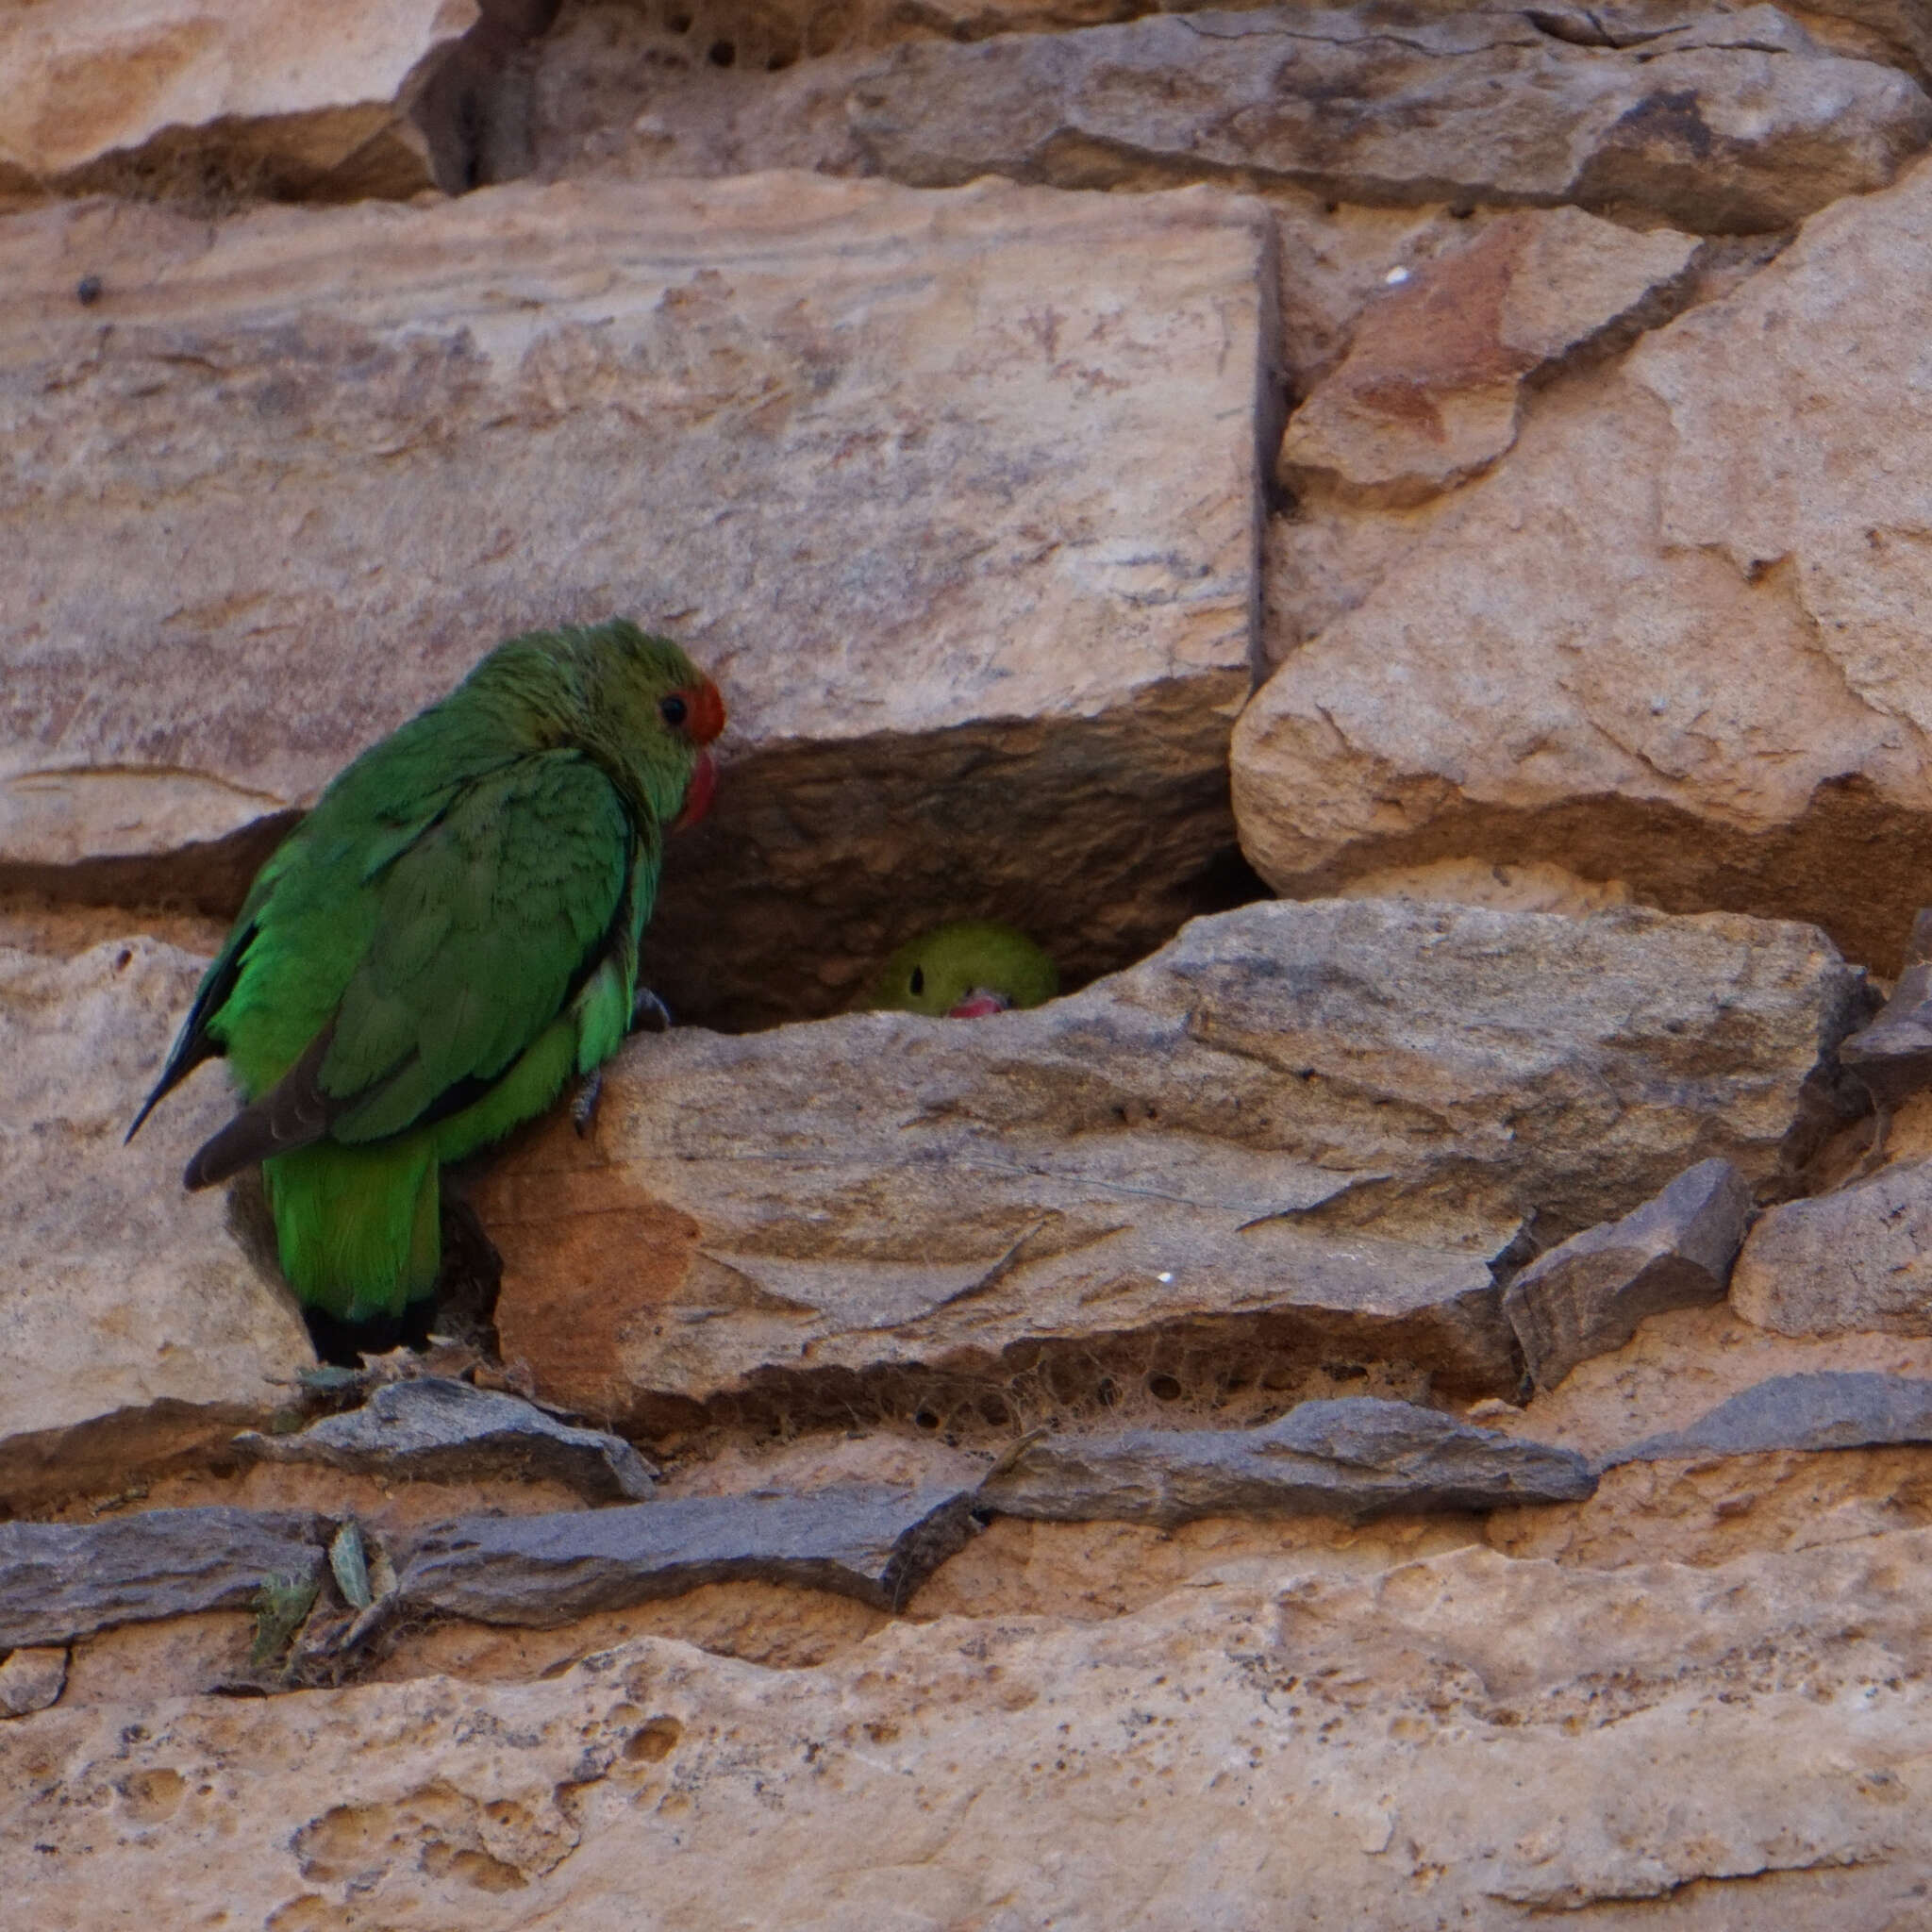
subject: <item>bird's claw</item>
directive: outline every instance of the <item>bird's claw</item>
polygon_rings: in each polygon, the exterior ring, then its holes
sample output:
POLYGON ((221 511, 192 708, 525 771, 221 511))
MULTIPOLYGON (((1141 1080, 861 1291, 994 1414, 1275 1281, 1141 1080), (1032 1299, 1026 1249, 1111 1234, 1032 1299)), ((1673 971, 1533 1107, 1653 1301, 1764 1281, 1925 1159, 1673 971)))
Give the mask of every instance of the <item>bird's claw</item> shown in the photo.
POLYGON ((584 1077, 571 1105, 571 1115, 575 1131, 579 1138, 587 1137, 592 1131, 602 1087, 602 1073, 600 1068, 584 1077))
POLYGON ((648 988, 639 987, 634 997, 630 1030, 661 1033, 668 1031, 674 1024, 670 1011, 659 996, 648 988))

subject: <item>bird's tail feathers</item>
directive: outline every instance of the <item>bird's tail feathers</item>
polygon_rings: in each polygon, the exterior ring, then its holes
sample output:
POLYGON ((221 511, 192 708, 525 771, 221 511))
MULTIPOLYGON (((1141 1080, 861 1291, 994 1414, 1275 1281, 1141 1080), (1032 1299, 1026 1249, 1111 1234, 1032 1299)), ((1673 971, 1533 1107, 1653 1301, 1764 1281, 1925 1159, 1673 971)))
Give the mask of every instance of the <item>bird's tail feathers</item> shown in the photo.
POLYGON ((363 1147, 323 1141, 263 1161, 264 1187, 273 1211, 282 1269, 298 1300, 348 1323, 401 1314, 408 1306, 431 1294, 441 1265, 440 1166, 431 1134, 424 1130, 363 1147))

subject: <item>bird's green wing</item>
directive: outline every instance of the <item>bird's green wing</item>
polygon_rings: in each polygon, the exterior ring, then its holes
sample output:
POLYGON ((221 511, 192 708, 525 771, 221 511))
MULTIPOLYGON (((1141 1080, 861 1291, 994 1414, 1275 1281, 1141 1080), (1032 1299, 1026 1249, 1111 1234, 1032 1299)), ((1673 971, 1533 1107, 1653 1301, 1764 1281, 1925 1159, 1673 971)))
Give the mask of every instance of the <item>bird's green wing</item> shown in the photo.
POLYGON ((206 1185, 254 1160, 327 1137, 350 1144, 377 1141, 470 1107, 562 1010, 626 929, 635 832, 620 798, 602 771, 574 750, 525 757, 469 784, 406 844, 363 866, 361 924, 368 935, 331 1016, 284 1076, 202 1150, 190 1171, 190 1185, 206 1185))

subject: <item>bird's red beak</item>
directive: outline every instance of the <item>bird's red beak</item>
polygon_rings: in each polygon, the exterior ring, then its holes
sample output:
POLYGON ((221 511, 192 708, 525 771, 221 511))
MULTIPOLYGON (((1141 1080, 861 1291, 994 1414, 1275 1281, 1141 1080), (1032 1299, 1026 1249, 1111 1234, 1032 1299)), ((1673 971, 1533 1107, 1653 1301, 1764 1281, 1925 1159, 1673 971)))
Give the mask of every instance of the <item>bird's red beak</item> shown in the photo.
POLYGON ((689 716, 686 727, 688 735, 700 746, 708 745, 721 735, 725 725, 727 714, 721 693, 710 678, 703 678, 698 686, 682 693, 689 707, 689 716))
POLYGON ((969 992, 966 998, 948 1010, 946 1017, 958 1019, 973 1019, 986 1017, 1010 1009, 1012 1002, 1002 994, 987 989, 975 988, 969 992))

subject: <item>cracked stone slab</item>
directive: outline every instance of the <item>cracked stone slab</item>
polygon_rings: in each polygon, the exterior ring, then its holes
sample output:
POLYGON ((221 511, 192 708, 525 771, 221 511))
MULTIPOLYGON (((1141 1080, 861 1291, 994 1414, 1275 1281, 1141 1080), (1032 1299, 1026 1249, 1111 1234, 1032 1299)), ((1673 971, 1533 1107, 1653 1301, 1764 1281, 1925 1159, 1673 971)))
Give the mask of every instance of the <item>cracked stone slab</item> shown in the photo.
POLYGON ((1595 1491, 1595 1478, 1577 1452, 1508 1437, 1411 1404, 1357 1398, 1302 1403, 1271 1425, 1244 1430, 1133 1431, 1102 1438, 1051 1438, 1034 1444, 980 1488, 980 1501, 998 1513, 1055 1521, 1127 1520, 1171 1526, 1205 1516, 1334 1514, 1357 1523, 1391 1511, 1482 1510, 1527 1503, 1584 1500, 1595 1491))
POLYGON ((625 613, 675 632, 718 680, 731 711, 721 795, 708 820, 674 845, 646 971, 678 1018, 740 1024, 839 1008, 899 941, 951 917, 996 914, 1036 934, 1073 977, 1138 957, 1221 890, 1207 870, 1233 856, 1225 747, 1251 678, 1271 224, 1258 205, 1208 189, 1160 196, 1074 196, 994 183, 939 196, 877 182, 763 175, 725 180, 513 184, 434 205, 262 209, 211 226, 157 208, 84 201, 0 221, 0 603, 10 614, 0 716, 0 883, 79 895, 176 894, 231 910, 253 867, 335 771, 522 628, 625 613), (106 290, 89 308, 74 298, 83 270, 106 290), (1139 836, 1122 839, 1122 797, 1134 797, 1139 836))
POLYGON ((1932 1441, 1932 1381, 1873 1372, 1814 1372, 1771 1378, 1724 1401, 1685 1428, 1652 1436, 1605 1456, 1600 1466, 1778 1451, 1817 1451, 1932 1441))
POLYGON ((146 1511, 88 1524, 0 1523, 0 1647, 47 1646, 124 1623, 156 1621, 202 1611, 247 1607, 271 1574, 318 1580, 326 1560, 325 1519, 299 1512, 256 1512, 224 1506, 146 1511))
POLYGON ((1724 1299, 1732 1266, 1753 1214, 1752 1190, 1729 1161, 1712 1158, 1687 1170, 1657 1195, 1617 1222, 1596 1225, 1543 1253, 1513 1278, 1504 1295, 1504 1307, 1539 1386, 1554 1389, 1582 1360, 1622 1347, 1646 1316, 1673 1307, 1698 1306, 1724 1299))
MULTIPOLYGON (((182 949, 134 933, 68 956, 0 946, 0 1340, 8 1366, 0 1384, 0 1486, 15 1507, 111 1482, 128 1467, 221 1442, 238 1427, 263 1423, 290 1403, 295 1371, 314 1358, 294 1304, 234 1238, 221 1195, 182 1191, 178 1148, 149 1133, 124 1146, 125 1130, 187 1007, 205 962, 182 949)), ((182 1142, 214 1131, 230 1107, 218 1080, 179 1096, 182 1142)))
POLYGON ((831 1591, 891 1610, 975 1532, 975 1497, 971 1491, 852 1484, 795 1494, 755 1493, 663 1499, 641 1505, 579 1512, 458 1519, 421 1536, 400 1567, 398 1588, 406 1607, 497 1624, 547 1626, 730 1580, 758 1580, 831 1591))
POLYGON ((1785 228, 1840 196, 1881 188, 1932 136, 1932 101, 1892 66, 1827 54, 1789 17, 1769 6, 1710 13, 1635 45, 1583 44, 1540 25, 1534 12, 1498 7, 1393 20, 1372 8, 1164 15, 1052 36, 1008 36, 972 45, 906 42, 852 86, 850 118, 858 144, 882 174, 924 186, 948 186, 990 172, 1067 187, 1108 187, 1221 175, 1247 184, 1287 183, 1358 203, 1453 202, 1638 208, 1696 233, 1785 228))
POLYGON ((1303 896, 1391 869, 1447 862, 1554 865, 1673 908, 1721 907, 1817 922, 1853 957, 1892 973, 1932 869, 1932 684, 1921 618, 1932 591, 1932 495, 1893 480, 1932 475, 1932 407, 1916 375, 1932 285, 1932 170, 1916 166, 1886 192, 1841 201, 1810 219, 1790 246, 1726 294, 1644 336, 1613 370, 1541 394, 1508 458, 1400 532, 1398 553, 1361 597, 1288 656, 1242 714, 1231 760, 1236 808, 1248 858, 1277 891, 1303 896))
POLYGON ((962 1024, 876 1013, 731 1038, 687 1029, 633 1041, 608 1068, 593 1136, 550 1122, 505 1152, 471 1197, 505 1264, 495 1317, 506 1360, 528 1367, 541 1400, 648 1431, 716 1414, 834 1417, 953 1404, 1081 1403, 1139 1386, 1158 1398, 1292 1374, 1312 1362, 1403 1362, 1469 1393, 1514 1391, 1521 1364, 1491 1265, 1535 1213, 1551 1235, 1621 1216, 1702 1156, 1730 1159, 1754 1186, 1774 1187, 1818 1132, 1807 1109, 1817 1070, 1861 1008, 1863 978, 1809 928, 1621 909, 1588 919, 1365 900, 1261 904, 1196 923, 1142 964, 1040 1008, 962 1024))
POLYGON ((0 189, 36 187, 71 194, 99 189, 206 193, 215 180, 238 193, 346 200, 368 194, 405 196, 440 185, 426 138, 412 117, 425 88, 480 16, 474 0, 354 0, 332 10, 327 34, 318 36, 308 16, 275 0, 63 0, 58 8, 14 4, 0 9, 0 189))
POLYGON ((618 1436, 567 1424, 516 1396, 441 1377, 419 1376, 385 1384, 357 1409, 325 1418, 291 1435, 243 1432, 235 1443, 256 1459, 288 1463, 311 1462, 356 1474, 409 1481, 455 1482, 504 1478, 556 1481, 575 1489, 591 1501, 642 1500, 654 1492, 654 1474, 634 1447, 618 1436))

